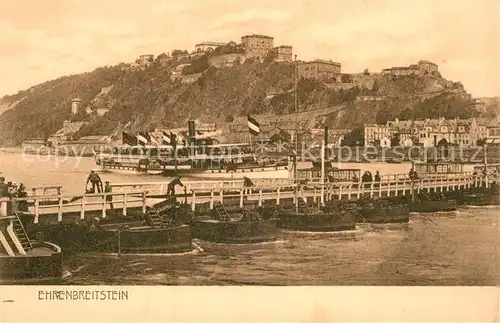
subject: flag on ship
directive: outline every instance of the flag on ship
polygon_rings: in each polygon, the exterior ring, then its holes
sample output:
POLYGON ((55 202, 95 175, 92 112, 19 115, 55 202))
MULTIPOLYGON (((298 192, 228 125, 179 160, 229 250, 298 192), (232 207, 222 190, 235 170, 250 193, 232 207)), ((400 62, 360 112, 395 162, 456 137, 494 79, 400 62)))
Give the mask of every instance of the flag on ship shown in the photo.
POLYGON ((122 144, 126 144, 132 146, 136 146, 137 144, 137 138, 126 133, 127 132, 122 132, 122 144))
POLYGON ((150 142, 154 145, 158 145, 159 144, 157 139, 154 134, 155 133, 149 133, 150 142))
POLYGON ((253 135, 258 135, 260 131, 260 126, 258 122, 255 119, 248 115, 247 118, 248 122, 249 132, 253 135))
POLYGON ((170 142, 172 146, 176 146, 177 144, 177 140, 176 135, 171 132, 170 133, 170 142))
POLYGON ((149 136, 150 135, 146 132, 139 132, 138 136, 137 134, 137 139, 139 144, 144 146, 148 144, 150 139, 149 136))
POLYGON ((171 143, 171 138, 169 134, 167 132, 163 131, 162 132, 162 138, 163 144, 168 145, 172 144, 171 143))
POLYGON ((187 133, 185 132, 181 132, 177 134, 176 138, 177 144, 182 144, 182 146, 186 146, 187 144, 187 133))

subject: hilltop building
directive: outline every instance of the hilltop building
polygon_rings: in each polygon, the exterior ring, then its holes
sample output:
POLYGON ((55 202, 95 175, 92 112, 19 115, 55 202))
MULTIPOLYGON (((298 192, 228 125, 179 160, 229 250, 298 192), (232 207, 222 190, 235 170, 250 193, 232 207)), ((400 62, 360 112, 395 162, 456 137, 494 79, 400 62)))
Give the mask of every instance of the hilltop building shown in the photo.
POLYGON ((317 80, 329 82, 329 81, 340 82, 341 80, 341 64, 336 62, 324 60, 317 59, 312 61, 306 62, 302 62, 298 64, 298 73, 299 77, 309 78, 313 78, 317 80))
POLYGON ((273 44, 274 38, 269 36, 253 34, 251 35, 246 35, 241 37, 241 43, 246 52, 248 57, 258 57, 262 60, 268 55, 269 51, 273 50, 273 44))
POLYGON ((432 62, 425 60, 421 60, 418 64, 421 74, 430 74, 437 73, 438 71, 438 65, 432 62))
POLYGON ((279 62, 288 62, 292 61, 292 56, 293 52, 292 50, 292 46, 286 45, 283 45, 279 46, 274 48, 274 49, 276 52, 277 56, 275 60, 279 62))
POLYGON ((438 65, 432 62, 425 60, 421 60, 417 64, 413 64, 409 66, 405 67, 393 67, 382 70, 382 75, 394 75, 398 76, 407 75, 439 75, 438 65))
POLYGON ((218 47, 223 46, 225 46, 229 43, 217 42, 209 42, 205 41, 195 45, 195 52, 206 51, 212 51, 218 47))
POLYGON ((138 59, 137 58, 136 63, 143 66, 147 66, 148 65, 154 61, 154 55, 152 54, 143 54, 145 55, 140 55, 138 59))

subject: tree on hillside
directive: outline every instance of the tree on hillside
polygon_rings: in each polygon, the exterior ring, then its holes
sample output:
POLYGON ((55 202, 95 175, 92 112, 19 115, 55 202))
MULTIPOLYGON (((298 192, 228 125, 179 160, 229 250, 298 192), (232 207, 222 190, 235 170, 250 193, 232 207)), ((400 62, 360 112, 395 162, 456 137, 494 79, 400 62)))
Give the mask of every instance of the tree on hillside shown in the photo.
POLYGON ((366 68, 363 73, 365 73, 363 74, 367 76, 370 75, 369 69, 367 68, 366 68))
POLYGON ((364 144, 364 128, 362 127, 357 127, 353 129, 350 132, 345 135, 343 140, 342 141, 342 146, 363 146, 364 144))
POLYGON ((174 49, 171 53, 172 56, 174 57, 184 54, 188 54, 188 51, 186 50, 174 49))
POLYGON ((265 112, 266 107, 262 101, 257 101, 253 103, 252 103, 249 109, 249 112, 246 113, 253 114, 259 114, 265 112))
POLYGON ((394 118, 393 112, 390 107, 386 106, 382 106, 378 112, 377 112, 375 120, 377 124, 384 124, 388 121, 393 120, 394 118))
POLYGON ((79 109, 77 113, 73 115, 72 114, 71 120, 72 122, 79 121, 90 121, 90 117, 87 113, 83 107, 80 109, 79 109))
POLYGON ((353 83, 353 79, 352 75, 348 74, 342 74, 341 77, 341 82, 344 83, 353 83))
POLYGON ((356 99, 358 95, 359 95, 361 90, 360 89, 358 86, 355 86, 355 87, 348 89, 346 93, 345 94, 344 102, 353 103, 356 99))
POLYGON ((157 56, 157 60, 168 58, 168 55, 164 52, 162 53, 157 56))
POLYGON ((379 80, 375 80, 372 86, 372 92, 374 93, 378 92, 378 91, 380 87, 379 80))
POLYGON ((413 109, 410 107, 405 107, 401 112, 399 118, 401 120, 410 120, 414 118, 413 113, 413 109))
POLYGON ((269 63, 274 61, 278 56, 277 51, 275 50, 270 50, 267 54, 264 60, 264 62, 269 63))
POLYGON ((242 53, 245 51, 244 50, 241 46, 237 45, 234 41, 232 41, 228 43, 228 44, 216 47, 213 51, 212 54, 223 54, 238 53, 242 53))
POLYGON ((207 55, 202 55, 204 56, 199 57, 192 61, 190 65, 185 66, 182 70, 182 74, 185 75, 200 73, 206 70, 209 66, 208 59, 207 55))
POLYGON ((313 92, 313 91, 322 87, 320 82, 318 80, 311 78, 303 78, 303 77, 298 81, 297 88, 297 92, 298 100, 304 102, 306 101, 313 92))
POLYGON ((245 65, 250 65, 255 63, 256 61, 256 57, 248 57, 250 58, 246 58, 244 62, 245 65))

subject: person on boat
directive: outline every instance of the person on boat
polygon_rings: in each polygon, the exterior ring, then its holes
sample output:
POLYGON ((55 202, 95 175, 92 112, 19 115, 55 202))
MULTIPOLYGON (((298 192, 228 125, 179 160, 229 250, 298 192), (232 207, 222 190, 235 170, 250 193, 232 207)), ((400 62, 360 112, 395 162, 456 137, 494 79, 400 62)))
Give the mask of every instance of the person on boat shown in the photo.
MULTIPOLYGON (((0 198, 1 198, 9 197, 9 189, 8 184, 5 183, 5 179, 4 177, 0 177, 0 198)), ((5 216, 7 216, 10 208, 9 203, 10 205, 10 201, 6 201, 8 202, 0 202, 0 217, 5 216)))
MULTIPOLYGON (((109 181, 105 181, 104 193, 112 193, 112 188, 109 181)), ((112 209, 114 209, 114 206, 112 200, 113 200, 113 196, 111 195, 106 195, 106 201, 109 202, 111 210, 112 209)))
POLYGON ((18 190, 17 183, 13 182, 13 184, 12 182, 9 188, 9 196, 12 197, 17 197, 17 192, 18 190))
POLYGON ((100 193, 102 192, 102 181, 98 174, 94 171, 92 170, 88 177, 86 184, 87 186, 89 182, 92 184, 92 193, 96 193, 96 189, 97 187, 97 192, 100 193))
POLYGON ((254 186, 253 182, 247 177, 245 176, 243 177, 244 183, 244 187, 249 187, 254 186))
POLYGON ((416 171, 415 172, 414 168, 411 168, 409 172, 409 176, 410 180, 412 180, 413 181, 418 179, 418 175, 416 171))
POLYGON ((11 195, 12 187, 12 183, 13 182, 9 181, 7 183, 7 192, 8 192, 7 196, 10 197, 11 195))
POLYGON ((7 183, 5 183, 5 179, 4 177, 0 177, 0 197, 9 197, 9 187, 7 183))
POLYGON ((355 173, 353 177, 352 176, 352 180, 354 183, 358 183, 359 181, 359 179, 355 173))
MULTIPOLYGON (((28 212, 28 203, 26 200, 22 200, 17 202, 17 210, 20 211, 24 212, 28 212)), ((22 198, 26 198, 28 195, 25 189, 26 188, 23 183, 20 183, 17 193, 17 197, 22 198)))
POLYGON ((168 185, 167 195, 175 196, 175 187, 176 185, 180 185, 180 186, 184 187, 184 186, 180 180, 180 176, 176 176, 168 185))

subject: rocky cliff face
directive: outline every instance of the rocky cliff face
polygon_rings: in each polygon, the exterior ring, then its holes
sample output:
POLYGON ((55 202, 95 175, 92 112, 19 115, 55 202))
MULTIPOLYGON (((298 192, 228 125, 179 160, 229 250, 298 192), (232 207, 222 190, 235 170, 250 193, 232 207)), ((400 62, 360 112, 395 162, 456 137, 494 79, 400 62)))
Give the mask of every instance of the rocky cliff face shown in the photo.
MULTIPOLYGON (((11 108, 0 115, 0 145, 19 145, 23 140, 39 137, 46 137, 60 128, 65 120, 77 120, 86 114, 71 115, 71 100, 77 97, 83 100, 83 108, 89 106, 110 108, 109 112, 103 116, 91 115, 89 119, 90 123, 79 132, 79 136, 95 134, 111 134, 119 125, 130 123, 130 131, 149 130, 158 126, 173 127, 183 125, 190 119, 221 122, 229 121, 242 114, 256 115, 266 113, 273 115, 285 115, 294 111, 294 66, 290 63, 265 62, 256 64, 250 61, 230 67, 209 67, 194 83, 182 84, 180 80, 171 80, 171 72, 180 62, 167 63, 157 61, 147 67, 132 69, 119 66, 99 68, 89 73, 67 76, 38 85, 14 95, 2 98, 1 106, 11 108)), ((319 116, 313 113, 300 116, 308 126, 329 126, 335 128, 349 128, 395 116, 414 107, 418 107, 420 115, 427 117, 444 116, 449 118, 473 113, 468 104, 470 97, 457 98, 457 93, 463 93, 459 86, 439 77, 386 77, 376 76, 371 80, 363 78, 361 85, 371 84, 372 89, 356 87, 341 90, 312 80, 300 80, 298 87, 299 111, 325 109, 329 111, 319 116), (449 102, 466 108, 465 112, 451 107, 449 102), (436 95, 441 98, 439 102, 425 102, 436 95), (430 89, 439 90, 423 98, 422 93, 429 93, 430 89), (373 97, 385 97, 378 101, 371 101, 373 97), (358 100, 364 95, 365 101, 358 100)))

